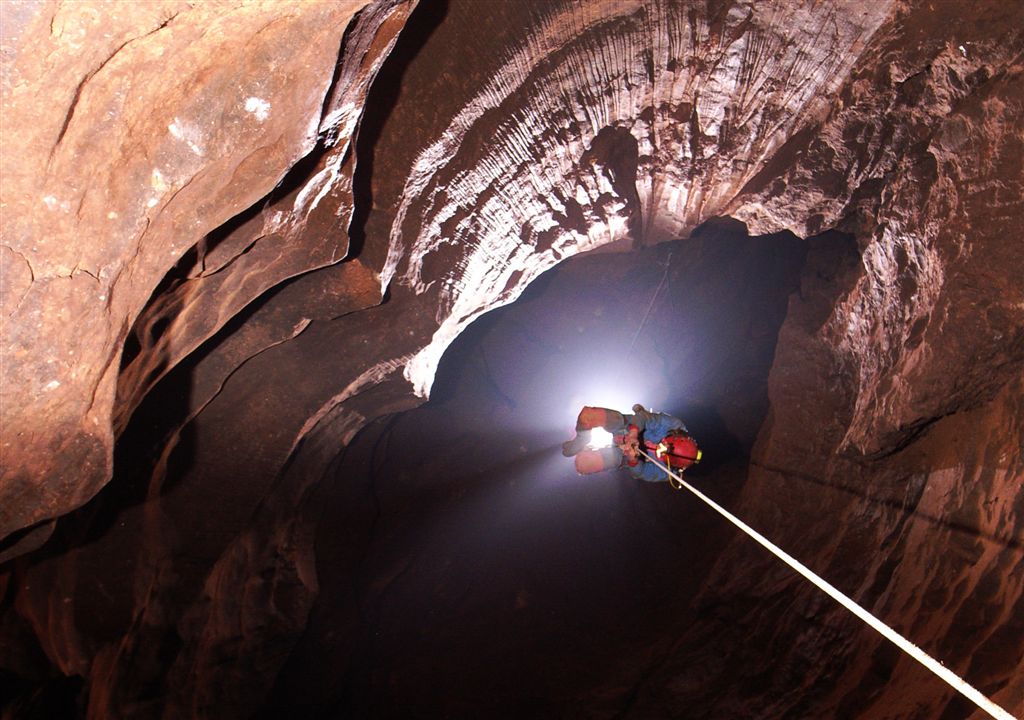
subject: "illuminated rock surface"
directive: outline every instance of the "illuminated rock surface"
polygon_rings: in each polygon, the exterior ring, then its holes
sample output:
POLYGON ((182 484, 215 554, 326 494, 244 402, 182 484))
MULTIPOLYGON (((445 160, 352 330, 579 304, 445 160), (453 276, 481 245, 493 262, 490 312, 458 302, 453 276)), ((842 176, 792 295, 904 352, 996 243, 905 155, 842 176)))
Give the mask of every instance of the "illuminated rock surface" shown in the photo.
POLYGON ((971 711, 944 686, 687 498, 615 476, 582 483, 556 452, 578 406, 598 393, 580 362, 649 403, 684 413, 715 459, 696 476, 739 514, 1017 714, 1024 713, 1024 260, 1018 237, 1024 206, 1024 11, 1012 3, 576 2, 394 2, 6 3, 3 7, 2 473, 0 483, 0 698, 6 717, 280 717, 291 709, 311 717, 966 717, 971 711), (603 245, 619 252, 575 260, 529 288, 525 302, 460 333, 487 311, 509 303, 558 262, 603 245), (444 351, 461 342, 437 401, 403 417, 429 393, 444 351))

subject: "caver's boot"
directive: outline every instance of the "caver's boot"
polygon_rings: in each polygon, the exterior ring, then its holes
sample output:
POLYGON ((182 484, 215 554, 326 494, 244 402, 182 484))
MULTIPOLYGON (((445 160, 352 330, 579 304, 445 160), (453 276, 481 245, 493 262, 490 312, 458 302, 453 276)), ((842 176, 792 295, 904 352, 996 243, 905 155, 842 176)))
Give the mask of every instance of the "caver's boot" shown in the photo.
POLYGON ((575 466, 578 473, 583 474, 590 474, 618 468, 623 462, 623 453, 615 447, 596 450, 585 449, 575 456, 575 466))
POLYGON ((613 434, 622 434, 626 427, 625 418, 621 412, 612 409, 586 406, 581 411, 578 417, 576 428, 578 433, 581 429, 590 429, 600 427, 613 434))
POLYGON ((563 443, 562 448, 563 455, 567 457, 571 457, 576 455, 584 449, 590 440, 590 429, 584 430, 577 430, 577 434, 570 440, 563 443))

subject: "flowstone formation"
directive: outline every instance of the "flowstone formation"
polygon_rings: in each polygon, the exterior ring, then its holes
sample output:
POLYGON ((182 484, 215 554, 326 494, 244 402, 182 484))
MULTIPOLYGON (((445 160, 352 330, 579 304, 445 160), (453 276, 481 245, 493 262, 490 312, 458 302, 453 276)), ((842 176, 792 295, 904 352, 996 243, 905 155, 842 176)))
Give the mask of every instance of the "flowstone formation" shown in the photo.
MULTIPOLYGON (((799 290, 791 297, 767 383, 770 406, 733 507, 742 516, 1018 714, 1024 713, 1024 564, 1023 549, 1024 260, 1016 235, 1024 210, 1024 8, 1005 2, 527 2, 409 1, 104 3, 91 1, 3 3, 2 348, 0 442, 0 696, 6 717, 45 709, 101 717, 247 717, 260 711, 321 598, 316 538, 332 520, 323 511, 343 448, 372 420, 424 402, 443 352, 476 317, 516 299, 540 274, 578 253, 606 247, 623 251, 688 236, 710 218, 732 217, 760 235, 788 230, 807 241, 799 290)), ((961 716, 970 712, 950 691, 737 539, 723 545, 693 601, 695 620, 631 687, 590 687, 613 698, 600 712, 624 717, 961 716)))

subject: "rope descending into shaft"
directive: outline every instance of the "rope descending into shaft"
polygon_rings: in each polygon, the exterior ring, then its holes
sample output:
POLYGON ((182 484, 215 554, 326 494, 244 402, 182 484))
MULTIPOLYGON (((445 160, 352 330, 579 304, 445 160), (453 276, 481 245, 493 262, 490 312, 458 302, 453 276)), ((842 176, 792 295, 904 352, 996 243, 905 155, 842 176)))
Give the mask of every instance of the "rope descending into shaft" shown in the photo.
POLYGON ((670 250, 666 259, 662 276, 658 286, 652 296, 641 322, 638 326, 627 352, 632 351, 639 337, 645 326, 659 296, 666 283, 671 266, 671 262, 673 250, 670 250))
POLYGON ((764 547, 862 620, 974 703, 981 709, 998 720, 1015 720, 1014 716, 989 699, 975 688, 917 646, 863 608, 850 598, 749 526, 716 503, 641 448, 641 453, 649 460, 654 463, 669 477, 675 480, 764 547))

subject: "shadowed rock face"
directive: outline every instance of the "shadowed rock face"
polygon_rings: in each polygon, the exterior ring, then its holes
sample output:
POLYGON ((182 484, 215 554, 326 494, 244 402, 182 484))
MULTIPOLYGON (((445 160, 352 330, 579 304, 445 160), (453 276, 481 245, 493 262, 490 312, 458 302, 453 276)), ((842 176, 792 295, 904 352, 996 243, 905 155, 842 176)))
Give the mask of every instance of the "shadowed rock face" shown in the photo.
POLYGON ((1014 3, 572 2, 426 2, 5 3, 3 7, 2 466, 0 480, 0 699, 4 716, 245 717, 303 708, 310 716, 378 715, 658 717, 967 717, 971 710, 947 688, 761 552, 664 486, 628 486, 626 477, 539 491, 520 477, 566 477, 564 465, 543 462, 594 390, 555 367, 581 349, 649 379, 637 400, 682 412, 722 460, 700 475, 733 510, 1016 714, 1024 713, 1024 426, 1024 258, 1016 242, 1024 203, 1024 11, 1014 3), (519 309, 468 333, 498 369, 452 357, 464 376, 418 416, 393 416, 424 402, 445 351, 476 318, 520 296, 536 329, 508 347, 519 309), (536 520, 503 526, 523 537, 522 552, 444 557, 466 539, 505 537, 491 527, 431 534, 449 516, 469 528, 501 511, 536 520), (586 311, 565 298, 607 302, 620 323, 561 325, 586 311), (574 255, 604 247, 623 254, 587 257, 534 287, 532 281, 574 255), (542 393, 559 419, 516 415, 542 393), (430 433, 458 417, 469 429, 435 442, 430 433), (410 448, 411 465, 378 454, 391 443, 410 448), (522 378, 525 367, 553 388, 542 392, 522 378), (679 558, 639 561, 677 548, 679 558))

